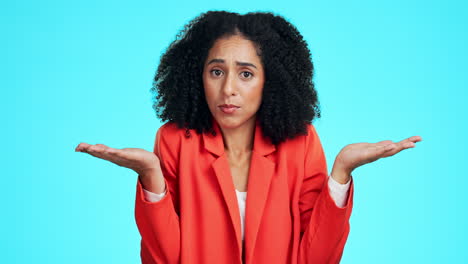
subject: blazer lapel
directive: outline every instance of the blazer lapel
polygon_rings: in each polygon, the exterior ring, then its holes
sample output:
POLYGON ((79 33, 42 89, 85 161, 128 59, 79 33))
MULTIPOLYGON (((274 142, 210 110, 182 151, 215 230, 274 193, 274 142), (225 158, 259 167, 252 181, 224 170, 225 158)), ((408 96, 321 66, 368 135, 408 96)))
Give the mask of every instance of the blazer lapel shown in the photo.
MULTIPOLYGON (((276 150, 275 145, 271 144, 269 140, 264 137, 258 119, 255 128, 254 143, 251 157, 248 180, 245 219, 245 240, 246 260, 251 259, 262 217, 269 190, 270 183, 275 169, 275 163, 265 157, 276 150)), ((217 134, 216 137, 203 132, 204 148, 219 157, 212 163, 212 167, 215 173, 230 215, 232 225, 236 234, 239 256, 242 256, 242 245, 240 215, 237 199, 228 160, 224 148, 224 144, 219 126, 213 117, 213 127, 217 134)))
POLYGON ((275 163, 267 158, 267 155, 275 151, 276 147, 263 135, 260 124, 257 119, 256 125, 254 143, 249 171, 247 193, 245 218, 245 255, 247 264, 252 261, 253 249, 254 251, 257 236, 260 226, 265 205, 268 197, 270 184, 275 170, 275 163))

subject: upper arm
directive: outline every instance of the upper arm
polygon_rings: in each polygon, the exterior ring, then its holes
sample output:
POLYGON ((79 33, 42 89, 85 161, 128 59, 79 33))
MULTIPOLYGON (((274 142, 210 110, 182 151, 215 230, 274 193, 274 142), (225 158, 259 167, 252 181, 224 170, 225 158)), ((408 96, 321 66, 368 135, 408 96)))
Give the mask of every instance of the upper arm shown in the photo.
POLYGON ((166 123, 159 128, 157 132, 153 152, 158 156, 160 163, 161 169, 167 185, 167 187, 172 197, 174 204, 175 209, 178 211, 179 206, 178 183, 178 164, 180 145, 180 138, 174 129, 175 129, 174 124, 166 123))
POLYGON ((318 135, 313 125, 311 124, 307 127, 308 134, 305 138, 304 171, 304 177, 303 179, 300 193, 299 206, 301 217, 301 232, 304 232, 309 225, 311 215, 316 201, 321 192, 328 175, 327 169, 326 158, 318 135))
POLYGON ((325 155, 317 133, 312 125, 308 129, 309 134, 307 137, 305 145, 304 178, 302 183, 300 197, 301 227, 301 242, 299 263, 339 263, 349 231, 349 220, 352 208, 353 185, 351 181, 349 195, 345 206, 341 208, 337 206, 330 194, 328 183, 328 175, 325 155))

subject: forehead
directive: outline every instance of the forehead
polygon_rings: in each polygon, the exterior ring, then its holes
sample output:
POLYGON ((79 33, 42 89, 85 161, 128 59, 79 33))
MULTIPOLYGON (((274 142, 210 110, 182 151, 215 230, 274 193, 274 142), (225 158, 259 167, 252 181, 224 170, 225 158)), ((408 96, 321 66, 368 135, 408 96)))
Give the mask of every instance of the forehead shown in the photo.
POLYGON ((225 37, 217 39, 214 43, 209 52, 207 60, 214 58, 218 58, 227 60, 231 59, 260 62, 260 58, 257 53, 257 48, 255 43, 241 36, 237 35, 232 35, 234 36, 225 37))

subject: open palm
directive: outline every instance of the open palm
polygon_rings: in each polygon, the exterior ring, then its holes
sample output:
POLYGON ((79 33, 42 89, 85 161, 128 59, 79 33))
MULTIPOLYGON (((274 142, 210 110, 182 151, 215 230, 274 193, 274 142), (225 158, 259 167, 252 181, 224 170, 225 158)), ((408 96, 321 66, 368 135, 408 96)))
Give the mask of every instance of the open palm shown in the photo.
POLYGON ((152 152, 147 151, 143 149, 135 148, 126 148, 120 149, 112 148, 102 144, 97 144, 93 145, 86 143, 81 143, 76 147, 75 151, 80 152, 84 152, 96 157, 107 160, 120 166, 125 167, 131 169, 140 174, 143 174, 149 171, 161 171, 160 167, 159 158, 152 152))
MULTIPOLYGON (((415 143, 423 139, 419 136, 413 136, 396 143, 390 140, 386 140, 375 143, 356 143, 347 145, 340 151, 335 160, 333 167, 333 171, 336 171, 335 175, 339 174, 342 175, 349 175, 356 168, 365 164, 373 162, 381 158, 392 156, 405 149, 415 147, 415 143)), ((348 181, 342 178, 343 182, 348 181)))

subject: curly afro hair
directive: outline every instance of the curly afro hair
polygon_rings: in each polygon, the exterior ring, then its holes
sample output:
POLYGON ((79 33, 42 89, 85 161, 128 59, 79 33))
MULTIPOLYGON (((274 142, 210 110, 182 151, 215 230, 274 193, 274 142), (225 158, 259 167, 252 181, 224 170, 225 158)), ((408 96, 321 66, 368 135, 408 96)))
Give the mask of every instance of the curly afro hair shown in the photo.
POLYGON ((320 118, 320 110, 316 91, 312 80, 313 76, 313 66, 310 52, 305 41, 297 28, 282 17, 269 12, 253 12, 242 15, 235 13, 223 11, 208 11, 191 20, 178 34, 161 57, 151 90, 153 97, 153 108, 159 118, 163 121, 175 122, 179 128, 185 128, 187 136, 191 136, 189 129, 193 129, 198 133, 214 133, 212 126, 212 116, 205 98, 202 76, 205 61, 212 46, 218 38, 239 34, 255 43, 259 50, 265 73, 265 79, 261 104, 257 116, 264 135, 276 145, 288 138, 293 138, 300 134, 306 134, 307 124, 312 122, 315 117, 320 118))

